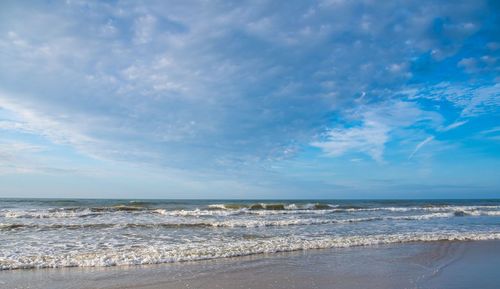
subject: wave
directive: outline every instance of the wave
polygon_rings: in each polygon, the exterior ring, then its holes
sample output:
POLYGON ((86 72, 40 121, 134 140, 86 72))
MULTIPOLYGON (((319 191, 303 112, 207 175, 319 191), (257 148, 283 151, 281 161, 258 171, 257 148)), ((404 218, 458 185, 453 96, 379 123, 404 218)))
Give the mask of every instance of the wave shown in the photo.
POLYGON ((57 208, 37 210, 36 209, 30 210, 5 210, 0 212, 0 217, 11 218, 33 218, 37 219, 52 218, 59 218, 86 217, 95 216, 107 213, 120 212, 141 212, 149 210, 144 207, 140 206, 136 206, 116 205, 118 206, 103 207, 81 208, 57 208))
POLYGON ((107 207, 98 207, 90 208, 91 211, 96 212, 115 212, 120 211, 131 212, 148 210, 148 208, 140 205, 139 204, 136 204, 132 205, 118 205, 107 207))
POLYGON ((64 208, 36 210, 4 210, 0 211, 0 217, 9 218, 33 218, 37 219, 48 218, 80 218, 93 217, 105 214, 121 213, 140 214, 157 214, 169 216, 187 217, 214 216, 228 216, 248 214, 249 215, 286 215, 301 214, 318 215, 338 213, 348 213, 386 211, 389 212, 422 212, 441 213, 456 212, 457 216, 461 215, 476 216, 481 215, 496 216, 500 215, 500 206, 448 206, 420 207, 377 207, 371 208, 355 207, 341 207, 336 205, 317 203, 296 205, 298 204, 256 204, 250 205, 228 204, 212 204, 203 209, 198 208, 194 209, 174 209, 152 208, 144 207, 143 204, 137 204, 133 203, 132 205, 120 205, 104 207, 80 208, 64 208))
POLYGON ((475 210, 458 210, 454 212, 455 217, 456 216, 500 216, 500 211, 493 211, 475 210))
POLYGON ((299 237, 295 236, 283 237, 274 237, 266 239, 252 239, 224 241, 216 240, 201 244, 195 243, 155 246, 144 245, 140 247, 117 248, 87 252, 72 251, 67 253, 51 254, 22 255, 10 254, 0 258, 0 270, 72 267, 94 267, 109 266, 154 264, 201 260, 283 252, 304 250, 379 245, 383 244, 417 242, 450 241, 495 240, 500 240, 500 232, 481 233, 477 232, 460 233, 456 232, 442 232, 440 233, 421 233, 387 234, 364 236, 353 236, 337 237, 333 236, 315 237, 299 237))
MULTIPOLYGON (((248 205, 238 204, 214 204, 208 205, 209 210, 214 210, 255 211, 267 210, 278 211, 287 211, 287 210, 295 212, 300 211, 317 210, 321 211, 338 212, 376 211, 406 212, 413 211, 419 211, 440 212, 462 210, 470 211, 479 210, 493 210, 500 209, 500 206, 492 205, 459 206, 452 205, 430 206, 397 207, 368 207, 348 205, 335 205, 322 203, 294 204, 295 203, 287 204, 271 204, 259 203, 257 204, 248 205)), ((204 211, 199 209, 198 209, 200 211, 204 211)))
POLYGON ((238 227, 245 228, 268 227, 291 226, 317 225, 330 224, 341 224, 376 221, 387 220, 426 220, 434 218, 446 218, 456 216, 452 213, 434 213, 432 214, 405 216, 382 216, 361 218, 339 219, 303 219, 303 218, 279 220, 267 220, 263 219, 251 220, 233 220, 217 221, 189 222, 175 223, 177 222, 163 223, 95 223, 71 224, 21 224, 17 223, 7 224, 0 224, 0 231, 26 229, 48 230, 53 229, 66 229, 70 230, 83 229, 125 228, 196 228, 194 227, 205 228, 211 227, 220 228, 234 228, 238 227))
POLYGON ((62 209, 60 210, 40 210, 18 211, 6 211, 1 213, 0 217, 9 218, 25 218, 32 219, 57 218, 61 218, 86 217, 99 215, 100 214, 89 209, 78 210, 66 209, 62 209))
POLYGON ((56 229, 75 230, 73 229, 87 229, 91 228, 94 229, 98 229, 114 227, 119 226, 115 224, 100 223, 88 224, 28 224, 14 223, 12 224, 0 224, 0 231, 4 230, 6 231, 10 230, 23 229, 35 229, 39 230, 56 229))
POLYGON ((421 211, 435 212, 458 211, 465 211, 488 210, 496 210, 500 209, 500 206, 485 205, 467 206, 460 206, 445 205, 441 206, 429 206, 407 207, 378 207, 370 208, 356 207, 338 208, 332 210, 339 211, 353 212, 360 211, 385 211, 398 212, 421 211))
POLYGON ((455 216, 451 213, 436 213, 432 214, 407 216, 389 216, 383 217, 383 216, 359 218, 341 219, 306 219, 298 218, 300 219, 277 220, 245 220, 247 221, 232 220, 210 223, 211 226, 216 227, 245 227, 249 228, 256 227, 283 226, 317 225, 326 224, 341 224, 350 223, 365 222, 387 220, 426 220, 434 218, 446 218, 455 216))
POLYGON ((233 210, 247 209, 250 210, 279 210, 277 211, 286 210, 321 210, 330 209, 338 207, 338 205, 335 205, 323 203, 309 203, 305 204, 285 203, 256 203, 254 204, 212 204, 208 205, 208 209, 233 210))
POLYGON ((305 219, 283 220, 270 221, 268 220, 239 220, 196 222, 170 223, 125 223, 121 224, 105 223, 73 224, 21 224, 17 223, 9 224, 0 224, 0 231, 16 230, 23 229, 35 229, 39 230, 62 229, 68 230, 85 229, 123 228, 209 228, 234 228, 238 227, 245 228, 268 227, 277 226, 290 226, 311 225, 358 222, 381 220, 381 218, 357 218, 359 219, 335 220, 311 220, 305 219))

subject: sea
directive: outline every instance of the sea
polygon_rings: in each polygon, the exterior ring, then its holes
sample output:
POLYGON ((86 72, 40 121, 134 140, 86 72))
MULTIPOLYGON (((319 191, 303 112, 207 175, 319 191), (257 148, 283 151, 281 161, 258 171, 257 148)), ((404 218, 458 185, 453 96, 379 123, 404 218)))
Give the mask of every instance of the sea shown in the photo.
POLYGON ((467 241, 500 239, 500 200, 131 200, 101 199, 0 199, 0 270, 73 267, 96 267, 169 263, 303 250, 358 246, 374 246, 393 243, 444 241, 467 241))

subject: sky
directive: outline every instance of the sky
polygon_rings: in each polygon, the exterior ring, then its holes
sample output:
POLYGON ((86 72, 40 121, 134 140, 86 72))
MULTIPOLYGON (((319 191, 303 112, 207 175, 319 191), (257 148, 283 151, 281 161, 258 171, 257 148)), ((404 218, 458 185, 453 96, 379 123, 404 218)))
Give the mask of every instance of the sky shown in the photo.
POLYGON ((69 1, 0 1, 0 197, 129 198, 263 198, 285 199, 306 198, 500 198, 500 1, 376 1, 372 0, 268 1, 69 1))

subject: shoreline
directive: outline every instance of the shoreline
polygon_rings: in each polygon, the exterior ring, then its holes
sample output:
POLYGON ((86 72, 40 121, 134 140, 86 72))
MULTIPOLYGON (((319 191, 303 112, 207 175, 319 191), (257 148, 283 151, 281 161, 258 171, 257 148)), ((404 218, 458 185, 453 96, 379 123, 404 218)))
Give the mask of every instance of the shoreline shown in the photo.
POLYGON ((208 260, 150 265, 99 267, 84 267, 10 270, 0 272, 0 288, 80 288, 132 288, 136 289, 183 288, 342 288, 350 289, 367 287, 376 288, 495 288, 500 282, 500 276, 494 272, 500 267, 500 240, 489 240, 487 241, 442 241, 399 243, 343 248, 332 248, 256 255, 208 260))

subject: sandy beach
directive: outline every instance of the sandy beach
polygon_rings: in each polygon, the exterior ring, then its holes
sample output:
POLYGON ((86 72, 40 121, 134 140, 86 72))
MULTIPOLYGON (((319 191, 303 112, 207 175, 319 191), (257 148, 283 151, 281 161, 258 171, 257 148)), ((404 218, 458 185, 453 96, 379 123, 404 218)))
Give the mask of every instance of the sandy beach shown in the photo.
POLYGON ((375 246, 329 249, 252 256, 170 264, 137 266, 126 266, 99 268, 79 268, 16 270, 0 272, 0 287, 24 289, 45 288, 56 289, 61 288, 139 288, 143 289, 176 288, 338 288, 481 288, 496 288, 500 282, 498 271, 500 267, 500 241, 473 241, 469 242, 439 242, 394 244, 375 246))

